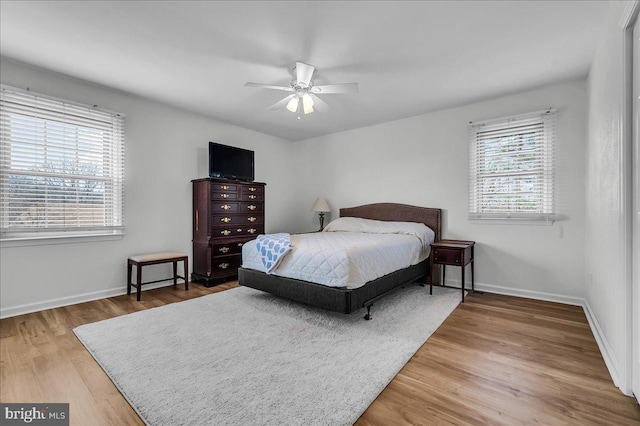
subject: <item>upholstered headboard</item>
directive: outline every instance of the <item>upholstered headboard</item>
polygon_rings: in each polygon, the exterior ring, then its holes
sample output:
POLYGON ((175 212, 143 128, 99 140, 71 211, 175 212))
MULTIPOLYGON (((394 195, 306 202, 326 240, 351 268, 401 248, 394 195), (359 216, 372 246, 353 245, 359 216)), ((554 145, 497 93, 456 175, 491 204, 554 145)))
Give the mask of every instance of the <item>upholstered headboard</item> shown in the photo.
POLYGON ((360 206, 340 209, 340 217, 356 217, 375 220, 388 221, 396 221, 424 223, 435 232, 435 241, 442 240, 441 229, 441 209, 421 207, 402 204, 388 203, 378 203, 360 206))

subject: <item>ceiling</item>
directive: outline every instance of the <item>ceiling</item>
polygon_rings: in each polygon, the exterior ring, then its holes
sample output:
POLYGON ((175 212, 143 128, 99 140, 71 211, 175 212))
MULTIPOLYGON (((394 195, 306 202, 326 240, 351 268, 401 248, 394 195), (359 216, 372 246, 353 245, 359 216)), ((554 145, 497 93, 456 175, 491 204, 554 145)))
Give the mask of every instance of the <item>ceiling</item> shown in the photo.
POLYGON ((295 1, 235 1, 225 2, 189 1, 154 1, 132 2, 72 1, 16 2, 0 1, 0 55, 210 116, 215 119, 290 140, 301 140, 462 105, 544 85, 586 77, 609 4, 605 1, 295 1), (288 93, 243 86, 246 81, 288 86, 296 60, 316 66, 315 85, 358 81, 360 94, 323 95, 331 109, 300 117, 285 110, 269 111, 265 110, 288 93))

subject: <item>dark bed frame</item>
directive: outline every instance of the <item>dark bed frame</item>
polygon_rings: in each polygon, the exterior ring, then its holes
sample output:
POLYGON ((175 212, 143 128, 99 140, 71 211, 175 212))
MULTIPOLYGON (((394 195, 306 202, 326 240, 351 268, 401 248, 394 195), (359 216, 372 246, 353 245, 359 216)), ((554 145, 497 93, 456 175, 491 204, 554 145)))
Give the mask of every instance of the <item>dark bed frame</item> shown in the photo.
MULTIPOLYGON (((371 319, 370 309, 375 301, 401 286, 415 282, 429 275, 429 260, 392 273, 369 282, 362 286, 355 289, 336 288, 310 282, 270 275, 252 269, 238 268, 238 278, 241 285, 264 291, 274 295, 331 311, 349 314, 363 307, 367 308, 366 319, 371 319)), ((340 209, 340 217, 354 217, 377 220, 388 221, 416 222, 423 223, 435 231, 435 241, 441 240, 441 209, 428 208, 392 203, 379 203, 340 209)), ((437 272, 434 277, 440 277, 437 272)))

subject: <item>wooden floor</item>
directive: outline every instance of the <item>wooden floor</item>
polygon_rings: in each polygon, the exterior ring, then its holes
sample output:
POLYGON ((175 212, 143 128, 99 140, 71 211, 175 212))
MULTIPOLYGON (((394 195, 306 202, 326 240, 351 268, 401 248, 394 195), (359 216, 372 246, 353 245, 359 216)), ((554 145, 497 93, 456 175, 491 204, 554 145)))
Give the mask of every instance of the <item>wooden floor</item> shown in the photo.
MULTIPOLYGON (((488 294, 474 294, 466 299, 423 346, 358 420, 357 425, 431 425, 444 424, 467 425, 640 425, 640 408, 633 399, 623 395, 613 384, 581 308, 541 301, 488 294)), ((232 288, 238 283, 229 283, 209 289, 194 283, 186 293, 181 286, 145 291, 141 302, 135 302, 135 296, 122 296, 0 320, 0 402, 70 402, 71 425, 135 425, 143 423, 71 330, 80 325, 232 288)), ((201 326, 194 317, 193 327, 201 326)))

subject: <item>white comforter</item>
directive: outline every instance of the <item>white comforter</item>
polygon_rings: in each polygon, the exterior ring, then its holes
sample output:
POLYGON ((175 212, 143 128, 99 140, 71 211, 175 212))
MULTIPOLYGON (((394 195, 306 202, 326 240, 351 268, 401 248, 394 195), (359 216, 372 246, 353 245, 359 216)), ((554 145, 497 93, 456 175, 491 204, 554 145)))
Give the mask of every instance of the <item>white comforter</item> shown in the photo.
MULTIPOLYGON (((428 257, 430 245, 433 241, 433 231, 424 226, 416 231, 418 224, 411 224, 407 233, 405 229, 390 228, 389 222, 379 226, 374 220, 362 223, 363 219, 341 218, 333 222, 322 232, 306 234, 291 235, 291 244, 293 248, 271 274, 279 276, 307 281, 334 287, 357 288, 372 280, 423 261, 428 257)), ((243 250, 243 267, 266 272, 256 248, 256 240, 244 244, 243 250)))

